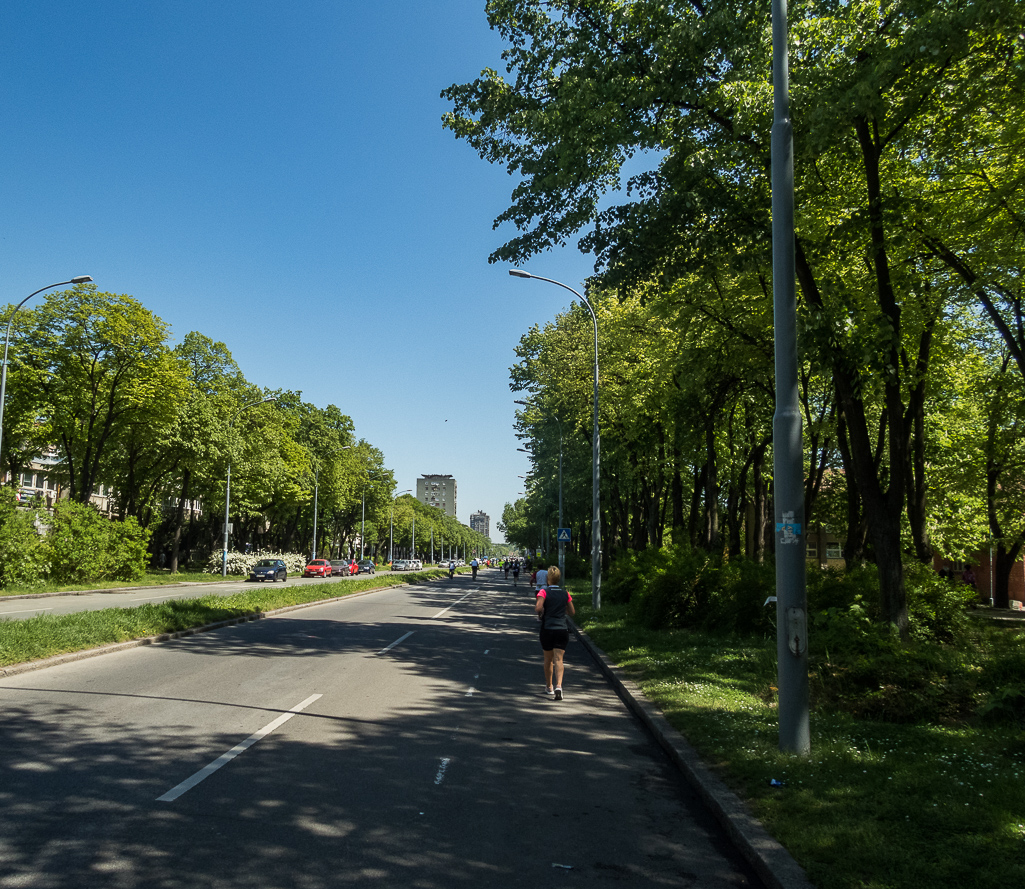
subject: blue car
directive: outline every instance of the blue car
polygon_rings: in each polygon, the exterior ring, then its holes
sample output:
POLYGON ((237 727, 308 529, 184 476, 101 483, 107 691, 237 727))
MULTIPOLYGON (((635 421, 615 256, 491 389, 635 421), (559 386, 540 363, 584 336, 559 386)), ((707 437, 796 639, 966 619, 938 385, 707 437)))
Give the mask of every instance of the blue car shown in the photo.
POLYGON ((262 581, 266 580, 277 581, 279 578, 283 583, 287 578, 287 569, 284 561, 279 559, 262 559, 254 567, 250 576, 249 580, 254 581, 262 581))

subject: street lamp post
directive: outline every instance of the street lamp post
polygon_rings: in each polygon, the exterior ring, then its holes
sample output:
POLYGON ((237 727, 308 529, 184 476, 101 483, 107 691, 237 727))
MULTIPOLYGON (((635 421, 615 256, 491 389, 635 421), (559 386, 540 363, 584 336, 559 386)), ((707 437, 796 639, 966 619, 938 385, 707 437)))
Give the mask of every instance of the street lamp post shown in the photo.
POLYGON ((394 504, 398 497, 404 494, 412 492, 412 489, 407 489, 393 496, 390 514, 389 548, 389 563, 393 562, 393 532, 394 504))
MULTIPOLYGON (((226 577, 226 566, 229 541, 230 488, 231 474, 230 450, 227 469, 226 500, 223 539, 222 564, 222 577, 226 577)), ((235 420, 247 409, 262 404, 275 401, 275 397, 271 396, 242 406, 234 415, 229 422, 229 434, 235 420)))
POLYGON ((3 429, 3 423, 6 389, 6 381, 8 361, 8 355, 10 336, 15 315, 28 300, 44 291, 69 284, 75 285, 92 282, 91 276, 85 275, 75 277, 67 281, 52 284, 35 291, 21 301, 12 312, 6 330, 2 369, 0 373, 0 453, 2 453, 3 429))
POLYGON ((361 531, 361 561, 365 556, 365 496, 367 484, 373 473, 367 470, 366 476, 364 480, 362 500, 361 531))
MULTIPOLYGON (((319 482, 319 463, 315 468, 315 495, 314 506, 313 529, 313 536, 311 554, 311 561, 317 558, 317 530, 318 508, 319 482)), ((345 450, 351 449, 352 446, 345 446, 330 452, 329 456, 339 453, 345 450)))
POLYGON ((771 141, 771 178, 776 408, 773 420, 774 486, 776 545, 778 711, 779 715, 779 749, 784 752, 807 755, 810 751, 805 533, 802 432, 798 377, 795 272, 793 130, 789 106, 787 0, 771 0, 773 60, 774 114, 771 141))
POLYGON ((555 280, 531 274, 519 269, 509 269, 509 275, 516 277, 540 280, 557 285, 573 293, 589 311, 592 319, 594 331, 594 357, 593 380, 594 384, 593 405, 593 440, 592 463, 593 486, 592 495, 592 605, 595 610, 600 610, 601 564, 600 497, 599 492, 600 470, 599 394, 598 331, 598 326, 596 314, 589 300, 567 285, 555 280))

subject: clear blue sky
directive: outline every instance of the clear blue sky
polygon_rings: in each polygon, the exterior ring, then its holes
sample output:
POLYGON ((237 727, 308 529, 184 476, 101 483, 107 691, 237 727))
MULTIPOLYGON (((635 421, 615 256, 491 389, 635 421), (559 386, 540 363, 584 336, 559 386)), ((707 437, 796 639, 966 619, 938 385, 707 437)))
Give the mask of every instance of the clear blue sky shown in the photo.
MULTIPOLYGON (((6 0, 0 7, 0 268, 4 303, 16 302, 39 287, 80 274, 92 275, 100 289, 134 296, 171 325, 176 341, 194 329, 226 344, 248 378, 260 386, 298 390, 314 405, 336 404, 355 421, 357 434, 381 449, 402 490, 423 473, 451 473, 459 482, 459 519, 481 508, 492 516, 492 538, 504 504, 516 498, 528 465, 512 432, 514 397, 507 386, 514 345, 532 323, 543 323, 568 305, 568 293, 545 283, 511 279, 505 266, 488 265, 486 256, 514 232, 492 230, 492 221, 506 206, 515 181, 441 128, 443 87, 474 78, 484 66, 500 69, 501 40, 487 27, 483 0, 384 0, 375 4, 340 0, 89 0, 6 0)), ((535 259, 528 269, 578 287, 592 263, 570 247, 535 259)))

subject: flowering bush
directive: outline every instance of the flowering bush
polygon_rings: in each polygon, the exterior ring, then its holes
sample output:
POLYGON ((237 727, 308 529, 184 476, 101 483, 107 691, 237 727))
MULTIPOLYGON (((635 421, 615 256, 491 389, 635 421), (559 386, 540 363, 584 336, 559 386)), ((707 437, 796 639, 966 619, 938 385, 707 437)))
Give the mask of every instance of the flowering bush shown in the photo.
MULTIPOLYGON (((227 555, 227 575, 249 576, 257 562, 263 559, 280 559, 284 561, 289 575, 302 574, 307 564, 307 557, 301 553, 283 553, 264 551, 258 551, 247 553, 229 551, 227 555)), ((215 551, 209 558, 205 569, 207 573, 220 574, 222 570, 222 551, 215 551)))

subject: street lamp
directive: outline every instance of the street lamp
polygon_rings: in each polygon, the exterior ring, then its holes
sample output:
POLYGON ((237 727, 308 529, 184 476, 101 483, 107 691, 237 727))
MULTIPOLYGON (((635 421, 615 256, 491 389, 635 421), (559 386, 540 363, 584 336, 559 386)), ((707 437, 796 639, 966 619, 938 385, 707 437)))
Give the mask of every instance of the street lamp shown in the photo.
MULTIPOLYGON (((311 553, 311 561, 316 560, 317 544, 317 529, 318 507, 319 481, 319 464, 315 466, 315 495, 314 506, 313 529, 313 536, 311 553)), ((352 446, 344 446, 336 450, 329 452, 328 457, 346 450, 351 449, 352 446)))
MULTIPOLYGON (((553 414, 552 417, 558 425, 560 434, 559 467, 558 471, 559 477, 559 531, 564 527, 563 510, 563 493, 562 478, 563 456, 563 432, 560 419, 553 414)), ((565 543, 562 539, 560 533, 558 541, 558 565, 561 577, 564 583, 566 578, 565 569, 565 543)), ((530 407, 527 402, 520 400, 514 400, 514 403, 530 407)))
POLYGON ((363 560, 365 547, 364 541, 365 539, 365 496, 367 483, 369 479, 373 474, 371 471, 367 471, 364 481, 362 499, 361 539, 361 560, 363 560))
POLYGON ((67 281, 49 285, 33 292, 19 303, 12 312, 7 326, 5 340, 2 369, 0 373, 0 453, 2 453, 3 427, 3 418, 5 402, 6 382, 9 343, 14 317, 20 308, 30 299, 41 292, 68 284, 76 285, 91 282, 91 276, 85 275, 75 277, 67 281))
POLYGON ((588 310, 592 319, 594 331, 594 358, 593 379, 594 383, 593 406, 593 437, 592 470, 593 479, 592 504, 593 509, 592 526, 592 605, 595 610, 600 610, 601 558, 600 501, 599 492, 600 468, 599 394, 598 333, 598 326, 596 314, 590 302, 574 289, 558 281, 531 274, 519 269, 510 269, 509 274, 514 277, 540 280, 560 286, 574 294, 588 310))
MULTIPOLYGON (((226 578, 226 567, 229 539, 230 488, 231 473, 230 449, 227 469, 226 500, 223 539, 222 564, 222 578, 226 578)), ((235 420, 247 409, 276 400, 273 395, 260 400, 244 405, 236 412, 229 422, 229 434, 235 420)))
POLYGON ((398 497, 408 493, 412 493, 412 489, 406 489, 393 497, 390 513, 389 549, 389 563, 393 563, 393 530, 394 504, 398 497))
POLYGON ((779 749, 784 752, 808 755, 810 748, 805 527, 801 407, 799 400, 795 276, 793 129, 789 105, 787 0, 771 0, 774 99, 771 141, 771 177, 776 408, 773 419, 774 491, 776 531, 777 659, 779 702, 779 749))

